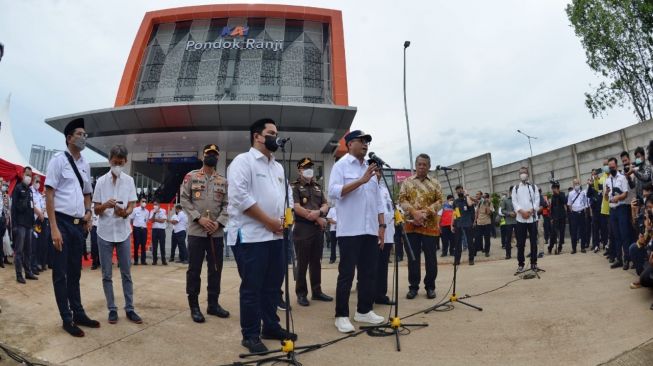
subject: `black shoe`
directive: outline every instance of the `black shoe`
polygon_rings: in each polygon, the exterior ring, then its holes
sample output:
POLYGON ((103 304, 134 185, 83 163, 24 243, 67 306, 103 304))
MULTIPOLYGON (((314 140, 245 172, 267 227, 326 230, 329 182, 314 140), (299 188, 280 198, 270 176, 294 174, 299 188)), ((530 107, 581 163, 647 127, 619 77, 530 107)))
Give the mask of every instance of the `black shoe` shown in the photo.
POLYGON ((571 254, 576 254, 577 250, 576 252, 576 249, 572 249, 571 254))
POLYGON ((609 263, 613 264, 614 262, 615 264, 615 258, 611 257, 609 258, 608 259, 609 263))
POLYGON ((333 298, 323 293, 318 293, 320 294, 314 295, 313 294, 311 299, 317 301, 329 302, 333 301, 333 298))
POLYGON ((158 261, 156 260, 155 259, 152 263, 152 265, 157 265, 158 261))
POLYGON ((395 305, 395 302, 391 300, 390 300, 388 296, 383 297, 385 298, 376 299, 374 302, 375 304, 384 305, 395 305))
POLYGON ((623 268, 623 270, 628 270, 630 269, 630 265, 629 261, 624 261, 623 268))
POLYGON ((511 258, 511 256, 505 256, 506 261, 507 260, 510 260, 511 258))
POLYGON ((117 311, 113 310, 112 309, 109 313, 108 318, 108 323, 111 324, 116 324, 118 321, 118 315, 117 311))
POLYGON ((167 266, 168 264, 168 263, 166 260, 162 260, 162 265, 167 266))
POLYGON ((610 267, 612 269, 613 269, 625 266, 624 265, 623 262, 619 260, 615 260, 610 267))
POLYGON ((139 265, 139 264, 136 260, 133 264, 134 266, 139 265))
POLYGON ((280 311, 286 311, 286 309, 291 310, 292 310, 292 307, 290 305, 286 304, 284 300, 282 299, 278 302, 277 309, 280 311))
POLYGON ((584 248, 582 248, 581 251, 581 253, 587 253, 587 250, 584 248))
POLYGON ((189 310, 191 310, 191 316, 194 322, 198 323, 202 323, 205 322, 205 318, 203 314, 201 312, 199 308, 200 307, 193 307, 189 310))
POLYGON ((32 273, 27 273, 25 277, 26 279, 31 280, 38 280, 38 277, 36 276, 32 273))
POLYGON ((436 297, 436 293, 434 289, 427 289, 427 298, 430 299, 435 299, 436 297))
POLYGON ((74 323, 79 326, 83 326, 91 328, 100 328, 100 324, 98 321, 90 319, 86 314, 76 317, 74 317, 74 323))
POLYGON ((475 263, 473 258, 469 260, 469 265, 474 265, 475 263))
POLYGON ((409 291, 406 296, 407 299, 414 299, 417 295, 417 290, 409 290, 409 291))
POLYGON ((71 335, 75 337, 84 337, 84 333, 74 322, 71 322, 67 323, 63 323, 63 329, 71 335))
POLYGON ((37 267, 33 267, 35 268, 32 268, 32 274, 37 275, 37 277, 40 273, 39 269, 37 267))
POLYGON ((336 262, 336 260, 334 259, 330 259, 329 262, 329 264, 332 264, 336 262))
POLYGON ((97 264, 93 264, 91 268, 91 270, 97 270, 99 266, 97 264))
POLYGON ((142 260, 141 265, 148 265, 148 263, 144 261, 143 262, 142 260))
POLYGON ((447 253, 443 253, 445 252, 441 253, 441 256, 439 257, 446 257, 447 255, 447 253))
POLYGON ((297 295, 297 302, 300 306, 304 306, 305 307, 310 305, 310 304, 306 296, 297 295))
POLYGON ((261 334, 261 338, 263 339, 284 340, 288 340, 296 341, 298 337, 295 333, 289 332, 282 328, 277 329, 279 330, 271 331, 263 330, 261 334))
POLYGON ((217 304, 207 306, 207 314, 219 317, 220 318, 228 318, 231 314, 226 310, 216 303, 217 304))
POLYGON ((170 263, 174 263, 175 262, 174 257, 170 257, 169 261, 170 263))
POLYGON ((248 349, 249 352, 254 354, 258 353, 267 352, 268 350, 259 337, 253 337, 251 338, 245 339, 241 341, 241 345, 248 349))
POLYGON ((142 324, 143 322, 139 315, 132 310, 133 311, 130 311, 126 312, 126 315, 127 319, 134 323, 138 324, 142 324))
POLYGON ((19 283, 24 284, 26 283, 25 279, 21 276, 20 276, 16 278, 16 281, 19 283))
POLYGON ((490 257, 490 253, 488 252, 486 252, 485 255, 485 257, 490 257))
POLYGON ((2 261, 0 261, 0 268, 5 268, 4 262, 2 261))
POLYGON ((546 249, 548 250, 548 254, 551 255, 552 253, 552 249, 553 248, 549 247, 546 249))

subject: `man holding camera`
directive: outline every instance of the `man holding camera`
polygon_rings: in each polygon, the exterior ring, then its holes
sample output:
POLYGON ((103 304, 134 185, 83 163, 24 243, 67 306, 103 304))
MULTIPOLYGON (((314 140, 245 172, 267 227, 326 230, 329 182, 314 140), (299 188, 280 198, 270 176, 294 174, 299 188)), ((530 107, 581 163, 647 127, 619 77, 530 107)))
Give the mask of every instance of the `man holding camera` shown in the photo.
POLYGON ((530 262, 532 270, 537 270, 537 259, 538 255, 537 244, 537 235, 538 213, 540 206, 540 200, 537 186, 529 182, 529 169, 523 166, 519 171, 520 183, 513 188, 512 195, 512 202, 517 215, 516 234, 517 240, 518 274, 524 271, 525 260, 524 253, 526 238, 528 234, 530 241, 530 262))
POLYGON ((616 268, 621 267, 625 270, 629 269, 629 264, 628 241, 630 237, 629 206, 626 200, 629 192, 628 180, 617 168, 617 159, 613 157, 608 160, 609 176, 606 181, 604 195, 609 200, 611 228, 614 236, 614 248, 611 248, 615 261, 610 268, 616 268))

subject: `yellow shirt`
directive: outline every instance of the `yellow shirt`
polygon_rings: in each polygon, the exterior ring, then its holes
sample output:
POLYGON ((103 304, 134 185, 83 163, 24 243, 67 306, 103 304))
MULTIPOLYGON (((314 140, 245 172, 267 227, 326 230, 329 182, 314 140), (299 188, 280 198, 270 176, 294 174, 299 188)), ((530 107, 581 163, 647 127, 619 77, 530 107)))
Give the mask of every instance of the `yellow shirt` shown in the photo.
POLYGON ((594 189, 601 194, 603 198, 602 201, 601 210, 601 214, 605 215, 609 215, 610 208, 609 207, 609 203, 608 199, 604 196, 603 195, 603 190, 598 188, 600 184, 604 189, 605 187, 605 182, 608 176, 608 174, 607 173, 603 173, 599 178, 594 181, 594 189))

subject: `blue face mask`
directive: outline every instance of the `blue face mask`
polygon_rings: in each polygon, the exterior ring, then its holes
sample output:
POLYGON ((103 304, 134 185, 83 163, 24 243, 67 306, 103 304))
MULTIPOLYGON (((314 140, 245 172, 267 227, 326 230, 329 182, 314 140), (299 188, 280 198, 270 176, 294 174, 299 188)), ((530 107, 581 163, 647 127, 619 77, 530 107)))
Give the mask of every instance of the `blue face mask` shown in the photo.
POLYGON ((642 164, 642 159, 638 158, 636 158, 635 161, 635 165, 638 165, 642 164))
POLYGON ((602 168, 602 170, 604 173, 608 173, 609 171, 609 167, 606 165, 605 164, 602 168))

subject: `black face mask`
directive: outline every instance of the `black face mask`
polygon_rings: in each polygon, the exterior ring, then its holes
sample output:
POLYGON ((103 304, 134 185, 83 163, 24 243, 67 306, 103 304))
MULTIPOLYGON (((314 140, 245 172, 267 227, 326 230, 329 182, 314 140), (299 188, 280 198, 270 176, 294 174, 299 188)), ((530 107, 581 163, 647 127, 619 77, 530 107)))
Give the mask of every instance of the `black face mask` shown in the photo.
POLYGON ((273 152, 277 151, 278 147, 279 147, 276 141, 276 137, 271 135, 264 136, 265 138, 265 146, 269 151, 273 152))
POLYGON ((463 197, 464 199, 464 193, 458 193, 458 197, 462 199, 463 197))
POLYGON ((616 169, 612 169, 611 167, 610 172, 610 173, 613 177, 616 176, 617 172, 617 170, 616 169))
POLYGON ((209 155, 204 157, 204 165, 209 166, 207 167, 215 168, 217 165, 218 157, 214 155, 209 155))

